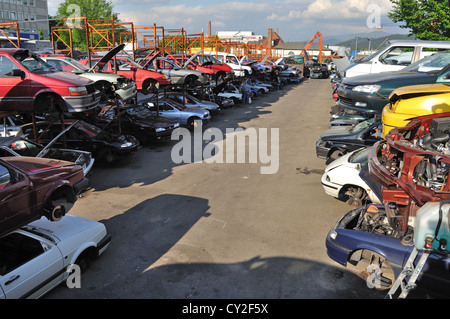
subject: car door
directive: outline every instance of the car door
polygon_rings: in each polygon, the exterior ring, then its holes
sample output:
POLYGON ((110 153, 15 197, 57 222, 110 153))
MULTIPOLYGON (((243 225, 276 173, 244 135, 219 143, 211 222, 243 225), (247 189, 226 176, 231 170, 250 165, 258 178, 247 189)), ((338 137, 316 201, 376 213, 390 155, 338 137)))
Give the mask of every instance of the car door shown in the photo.
POLYGON ((1 256, 0 265, 0 285, 7 299, 34 298, 40 297, 43 294, 60 283, 63 279, 65 271, 62 255, 56 245, 50 241, 22 230, 20 230, 9 234, 0 238, 0 252, 1 256))
POLYGON ((23 70, 15 64, 10 56, 0 56, 0 111, 33 111, 33 97, 30 96, 30 81, 26 76, 23 70))
POLYGON ((0 233, 4 233, 17 227, 17 225, 22 225, 34 218, 34 216, 36 205, 36 195, 28 177, 24 174, 13 167, 3 162, 0 165, 0 233))
MULTIPOLYGON (((168 103, 164 101, 159 101, 158 106, 159 104, 159 116, 175 120, 179 121, 180 119, 180 111, 173 107, 168 103)), ((152 110, 156 115, 156 108, 153 108, 152 110)))

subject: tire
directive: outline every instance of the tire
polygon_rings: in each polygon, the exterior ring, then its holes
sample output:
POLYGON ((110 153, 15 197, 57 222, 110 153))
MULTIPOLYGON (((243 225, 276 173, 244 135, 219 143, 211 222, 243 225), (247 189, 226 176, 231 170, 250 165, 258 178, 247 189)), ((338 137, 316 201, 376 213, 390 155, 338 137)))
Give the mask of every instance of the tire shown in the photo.
POLYGON ((46 205, 46 217, 51 221, 57 221, 61 220, 64 215, 73 207, 74 203, 69 202, 66 198, 62 198, 58 199, 52 200, 46 205))
POLYGON ((346 154, 347 153, 346 150, 340 149, 339 148, 334 150, 330 153, 327 163, 330 163, 340 157, 346 154))
POLYGON ((192 117, 187 120, 187 127, 190 129, 195 129, 193 128, 197 127, 198 123, 197 121, 201 121, 201 119, 197 117, 192 117))
POLYGON ((367 284, 378 290, 386 290, 390 288, 395 280, 395 274, 388 260, 379 254, 369 250, 364 249, 355 251, 349 258, 349 263, 355 267, 356 274, 362 279, 366 280, 367 284))
POLYGON ((145 95, 152 93, 157 93, 159 85, 157 81, 153 79, 148 79, 144 81, 142 88, 142 93, 147 94, 145 95))
POLYGON ((196 76, 190 75, 186 77, 184 83, 187 87, 192 88, 196 86, 197 80, 198 80, 196 76))
POLYGON ((366 191, 360 187, 356 186, 349 186, 345 192, 345 196, 348 197, 347 202, 349 205, 355 208, 359 207, 368 202, 368 195, 366 191))

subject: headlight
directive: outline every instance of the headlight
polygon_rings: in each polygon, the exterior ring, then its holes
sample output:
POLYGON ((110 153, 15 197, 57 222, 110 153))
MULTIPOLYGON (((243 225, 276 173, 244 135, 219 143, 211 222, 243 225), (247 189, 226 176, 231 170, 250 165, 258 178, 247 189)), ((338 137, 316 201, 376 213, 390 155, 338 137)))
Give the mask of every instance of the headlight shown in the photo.
POLYGON ((122 148, 124 148, 132 146, 132 143, 130 142, 126 142, 122 144, 119 146, 122 148))
POLYGON ((179 123, 175 123, 174 126, 174 128, 179 127, 180 124, 179 123))
POLYGON ((359 92, 369 93, 371 94, 377 92, 380 88, 382 86, 378 85, 360 85, 362 86, 357 86, 352 89, 352 91, 359 92))
POLYGON ((78 87, 69 87, 69 92, 71 96, 76 96, 87 95, 88 93, 87 88, 84 86, 80 86, 78 87))
POLYGON ((330 237, 334 240, 336 240, 337 236, 337 232, 333 230, 331 231, 330 232, 330 237))
POLYGON ((158 132, 162 132, 166 130, 165 128, 156 128, 155 131, 158 132))

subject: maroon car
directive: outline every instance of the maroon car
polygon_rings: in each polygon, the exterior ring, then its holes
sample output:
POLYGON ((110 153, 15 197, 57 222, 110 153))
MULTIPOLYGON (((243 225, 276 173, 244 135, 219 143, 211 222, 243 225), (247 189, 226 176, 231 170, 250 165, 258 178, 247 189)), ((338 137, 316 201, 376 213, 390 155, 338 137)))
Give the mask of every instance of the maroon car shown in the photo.
POLYGON ((407 126, 393 129, 385 138, 387 140, 378 142, 373 146, 369 154, 368 161, 369 172, 373 179, 382 186, 382 199, 386 207, 386 211, 392 226, 401 231, 406 232, 411 218, 416 216, 416 211, 428 201, 440 201, 450 199, 450 184, 449 180, 450 166, 450 113, 439 113, 415 118, 407 126))
POLYGON ((44 216, 52 221, 59 221, 76 201, 77 194, 88 186, 88 182, 80 165, 70 162, 53 159, 13 156, 0 158, 0 236, 44 216))

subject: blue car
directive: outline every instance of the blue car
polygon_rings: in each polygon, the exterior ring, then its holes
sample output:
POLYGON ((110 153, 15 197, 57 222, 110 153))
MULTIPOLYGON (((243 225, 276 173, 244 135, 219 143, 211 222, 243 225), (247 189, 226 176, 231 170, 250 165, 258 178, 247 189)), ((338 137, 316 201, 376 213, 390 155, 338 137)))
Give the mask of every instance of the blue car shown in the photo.
MULTIPOLYGON (((328 256, 338 263, 346 267, 350 264, 356 267, 356 273, 366 280, 368 287, 388 291, 402 270, 410 254, 414 250, 414 246, 412 233, 400 234, 388 224, 386 216, 384 206, 369 204, 352 210, 343 215, 329 232, 326 238, 326 247, 328 256)), ((418 290, 425 292, 437 297, 450 297, 450 260, 449 255, 436 252, 432 252, 416 282, 418 290)), ((415 261, 415 265, 423 252, 420 251, 415 261)))

